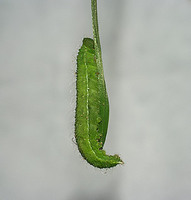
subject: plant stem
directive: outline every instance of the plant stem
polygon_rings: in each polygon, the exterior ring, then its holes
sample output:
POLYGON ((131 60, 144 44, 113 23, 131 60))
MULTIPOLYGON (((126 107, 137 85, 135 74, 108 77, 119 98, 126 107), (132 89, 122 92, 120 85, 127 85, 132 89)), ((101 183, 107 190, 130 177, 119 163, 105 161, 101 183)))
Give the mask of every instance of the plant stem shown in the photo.
POLYGON ((102 55, 101 52, 101 47, 99 35, 98 21, 97 10, 97 0, 91 0, 91 4, 92 16, 92 20, 93 32, 94 44, 95 50, 96 60, 98 67, 102 72, 103 75, 102 55))

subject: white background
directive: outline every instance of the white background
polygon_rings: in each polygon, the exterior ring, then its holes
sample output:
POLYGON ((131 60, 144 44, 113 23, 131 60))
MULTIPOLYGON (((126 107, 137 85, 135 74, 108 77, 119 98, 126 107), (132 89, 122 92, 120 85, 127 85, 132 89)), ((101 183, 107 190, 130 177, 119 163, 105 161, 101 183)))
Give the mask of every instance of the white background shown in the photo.
POLYGON ((172 200, 191 200, 191 66, 191 0, 99 0, 99 20, 105 76, 110 100, 110 122, 105 148, 108 154, 118 153, 126 164, 107 170, 101 170, 93 168, 82 159, 75 144, 72 140, 74 133, 75 83, 76 58, 77 53, 82 41, 83 37, 92 37, 90 0, 0 0, 0 200, 7 200, 172 200))

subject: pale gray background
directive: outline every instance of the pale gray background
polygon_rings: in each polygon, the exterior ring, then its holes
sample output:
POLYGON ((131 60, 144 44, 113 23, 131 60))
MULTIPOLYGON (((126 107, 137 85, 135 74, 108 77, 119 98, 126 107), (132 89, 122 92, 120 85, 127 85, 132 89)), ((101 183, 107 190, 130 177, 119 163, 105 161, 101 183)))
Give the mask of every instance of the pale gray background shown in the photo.
POLYGON ((191 194, 191 60, 191 0, 99 0, 99 10, 100 28, 105 74, 110 101, 110 121, 107 139, 105 146, 106 151, 111 154, 119 153, 126 165, 107 170, 98 170, 87 164, 81 157, 72 139, 74 135, 75 80, 76 56, 83 37, 92 37, 90 5, 90 0, 0 0, 0 200, 7 200, 171 200, 191 200, 191 194))

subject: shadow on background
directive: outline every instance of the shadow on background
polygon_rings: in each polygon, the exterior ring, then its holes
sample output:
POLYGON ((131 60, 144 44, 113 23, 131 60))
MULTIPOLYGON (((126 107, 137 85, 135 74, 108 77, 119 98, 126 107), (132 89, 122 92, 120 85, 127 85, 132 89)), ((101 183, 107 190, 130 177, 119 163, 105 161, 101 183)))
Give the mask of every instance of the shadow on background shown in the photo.
MULTIPOLYGON (((120 185, 119 178, 117 177, 115 177, 106 185, 102 187, 99 191, 95 188, 98 188, 96 181, 102 182, 101 179, 95 180, 94 178, 94 182, 92 179, 92 184, 86 188, 85 188, 83 183, 81 184, 67 200, 105 200, 114 200, 119 199, 119 196, 121 195, 118 194, 120 185)), ((105 177, 106 179, 108 178, 106 177, 105 177)))
POLYGON ((102 193, 98 192, 98 194, 93 193, 93 194, 82 193, 82 191, 79 191, 79 192, 72 195, 68 200, 91 200, 89 199, 94 200, 114 200, 118 199, 117 195, 116 190, 112 188, 112 189, 105 191, 105 193, 102 193))
MULTIPOLYGON (((113 3, 114 5, 114 11, 110 21, 111 23, 111 27, 108 31, 107 36, 107 41, 109 52, 108 51, 109 61, 109 68, 112 73, 111 75, 114 76, 118 71, 119 70, 117 66, 116 65, 116 61, 120 52, 118 49, 120 42, 119 42, 121 38, 120 39, 121 28, 122 30, 123 18, 124 8, 125 8, 127 4, 128 3, 122 0, 118 0, 113 3)), ((106 53, 104 52, 103 52, 104 54, 106 53)))
POLYGON ((86 195, 88 194, 84 194, 81 193, 77 194, 76 194, 67 200, 91 200, 89 199, 94 200, 115 200, 118 198, 115 196, 113 196, 113 193, 101 194, 103 195, 98 194, 98 196, 93 196, 90 194, 86 195))

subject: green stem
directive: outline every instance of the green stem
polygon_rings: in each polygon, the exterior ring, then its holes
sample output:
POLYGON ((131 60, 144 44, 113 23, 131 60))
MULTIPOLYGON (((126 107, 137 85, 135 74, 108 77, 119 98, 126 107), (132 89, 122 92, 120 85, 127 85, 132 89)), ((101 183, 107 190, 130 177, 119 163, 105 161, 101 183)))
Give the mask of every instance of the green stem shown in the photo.
POLYGON ((99 35, 98 21, 97 10, 97 0, 91 0, 91 5, 92 15, 92 19, 93 33, 94 43, 95 51, 97 66, 98 64, 99 69, 102 69, 103 72, 102 60, 101 47, 99 35))

